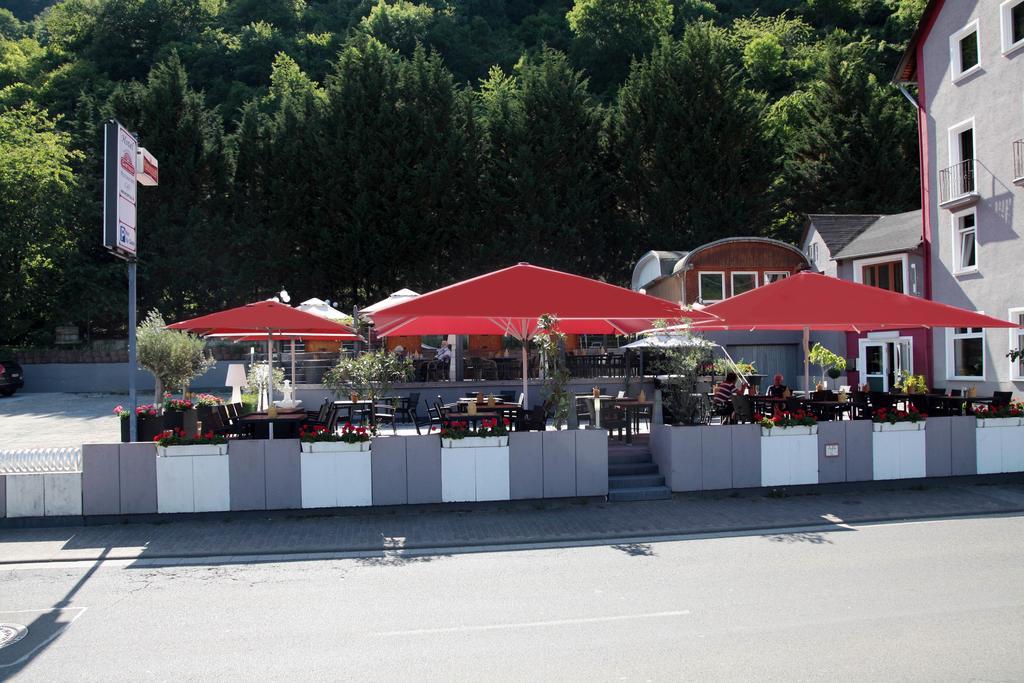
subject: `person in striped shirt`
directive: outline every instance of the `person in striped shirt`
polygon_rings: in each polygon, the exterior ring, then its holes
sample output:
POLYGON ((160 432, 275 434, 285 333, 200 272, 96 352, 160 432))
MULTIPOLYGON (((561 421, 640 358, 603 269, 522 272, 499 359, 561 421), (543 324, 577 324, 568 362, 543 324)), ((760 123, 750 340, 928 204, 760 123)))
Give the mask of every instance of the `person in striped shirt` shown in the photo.
POLYGON ((733 416, 733 410, 732 399, 736 391, 736 385, 737 375, 733 372, 729 372, 724 381, 718 384, 713 395, 712 399, 714 406, 715 414, 723 417, 723 422, 727 422, 733 416))

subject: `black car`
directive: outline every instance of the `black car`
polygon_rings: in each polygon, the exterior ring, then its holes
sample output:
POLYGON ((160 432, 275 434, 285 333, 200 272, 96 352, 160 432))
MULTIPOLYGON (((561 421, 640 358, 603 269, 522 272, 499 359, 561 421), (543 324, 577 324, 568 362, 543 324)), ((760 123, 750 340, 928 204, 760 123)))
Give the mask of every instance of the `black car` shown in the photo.
POLYGON ((23 372, 21 367, 16 361, 0 361, 0 396, 10 396, 17 390, 24 386, 23 372))

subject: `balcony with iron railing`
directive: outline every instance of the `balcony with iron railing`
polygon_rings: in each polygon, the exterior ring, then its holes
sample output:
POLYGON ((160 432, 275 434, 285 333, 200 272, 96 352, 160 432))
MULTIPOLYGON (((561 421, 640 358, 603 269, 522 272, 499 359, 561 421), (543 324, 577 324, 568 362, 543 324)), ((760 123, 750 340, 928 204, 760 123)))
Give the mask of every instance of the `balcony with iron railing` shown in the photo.
POLYGON ((940 170, 938 175, 939 187, 939 204, 944 208, 953 210, 970 206, 976 203, 979 197, 976 187, 976 159, 967 159, 948 168, 940 170))
POLYGON ((1017 185, 1024 186, 1024 138, 1013 142, 1013 153, 1014 167, 1013 182, 1017 185))

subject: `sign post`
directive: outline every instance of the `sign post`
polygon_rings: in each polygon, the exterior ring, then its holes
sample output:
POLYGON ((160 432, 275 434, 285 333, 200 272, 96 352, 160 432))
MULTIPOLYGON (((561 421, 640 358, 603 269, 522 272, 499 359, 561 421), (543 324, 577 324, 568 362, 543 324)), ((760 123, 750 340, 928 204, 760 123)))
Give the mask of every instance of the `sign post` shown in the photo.
POLYGON ((137 184, 157 185, 157 162, 146 150, 139 148, 136 137, 116 120, 110 120, 104 126, 103 242, 104 246, 116 256, 127 261, 128 281, 128 342, 129 440, 137 441, 136 340, 137 313, 136 306, 137 252, 137 184))

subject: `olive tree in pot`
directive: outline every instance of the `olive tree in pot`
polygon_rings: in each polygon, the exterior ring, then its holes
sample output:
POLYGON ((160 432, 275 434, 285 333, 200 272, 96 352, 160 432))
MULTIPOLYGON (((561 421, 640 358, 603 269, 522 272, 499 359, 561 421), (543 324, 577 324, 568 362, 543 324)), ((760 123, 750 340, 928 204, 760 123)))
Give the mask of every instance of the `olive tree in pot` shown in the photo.
POLYGON ((663 340, 662 355, 654 362, 653 367, 660 380, 665 423, 675 425, 690 426, 704 424, 706 416, 706 397, 697 390, 701 371, 708 363, 712 345, 699 335, 677 326, 669 329, 664 321, 657 321, 652 334, 663 340))
POLYGON ((382 349, 364 353, 355 357, 342 357, 336 365, 325 372, 323 378, 323 384, 337 397, 356 394, 374 404, 380 398, 388 394, 395 383, 412 380, 414 373, 413 361, 382 349))
POLYGON ((152 310, 137 328, 137 351, 138 365, 153 374, 155 380, 154 405, 163 406, 164 388, 184 392, 192 380, 202 375, 215 364, 214 360, 205 350, 205 343, 201 338, 183 331, 167 329, 165 321, 157 310, 152 310))
POLYGON ((821 381, 824 385, 826 375, 834 380, 838 379, 846 368, 846 359, 836 354, 819 343, 815 343, 810 352, 808 358, 809 362, 819 366, 822 371, 821 381))

